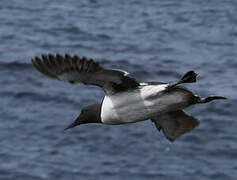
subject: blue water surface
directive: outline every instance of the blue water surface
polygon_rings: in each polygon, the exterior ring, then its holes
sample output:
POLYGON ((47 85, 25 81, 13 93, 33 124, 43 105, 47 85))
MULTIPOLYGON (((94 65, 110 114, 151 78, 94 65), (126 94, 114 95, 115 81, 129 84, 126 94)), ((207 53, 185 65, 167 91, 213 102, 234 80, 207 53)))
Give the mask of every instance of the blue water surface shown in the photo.
POLYGON ((146 1, 132 0, 118 0, 114 1, 102 0, 48 0, 34 1, 12 0, 0 0, 0 149, 0 180, 71 180, 75 179, 90 180, 98 179, 109 180, 129 179, 190 180, 207 180, 212 179, 219 180, 236 179, 237 175, 237 92, 237 0, 231 0, 150 0, 146 1), (62 130, 78 116, 82 107, 95 102, 101 102, 104 95, 103 91, 96 87, 71 84, 50 79, 36 71, 30 63, 32 57, 41 55, 43 53, 69 53, 96 59, 105 67, 120 68, 130 72, 139 81, 155 81, 174 82, 188 70, 193 69, 199 73, 198 83, 185 85, 200 96, 219 95, 228 97, 227 101, 217 101, 202 105, 197 105, 189 108, 185 111, 200 120, 201 124, 191 132, 183 136, 174 143, 170 143, 155 127, 150 121, 118 126, 94 125, 83 125, 67 132, 62 130))

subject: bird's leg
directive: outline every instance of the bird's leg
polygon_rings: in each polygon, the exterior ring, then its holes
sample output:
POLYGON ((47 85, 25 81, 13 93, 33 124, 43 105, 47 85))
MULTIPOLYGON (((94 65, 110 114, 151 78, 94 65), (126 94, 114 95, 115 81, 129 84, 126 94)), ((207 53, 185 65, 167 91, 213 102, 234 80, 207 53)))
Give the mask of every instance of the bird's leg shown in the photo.
POLYGON ((214 100, 219 100, 223 99, 223 100, 228 98, 221 96, 209 96, 205 98, 203 98, 197 97, 196 99, 196 103, 207 103, 214 100))

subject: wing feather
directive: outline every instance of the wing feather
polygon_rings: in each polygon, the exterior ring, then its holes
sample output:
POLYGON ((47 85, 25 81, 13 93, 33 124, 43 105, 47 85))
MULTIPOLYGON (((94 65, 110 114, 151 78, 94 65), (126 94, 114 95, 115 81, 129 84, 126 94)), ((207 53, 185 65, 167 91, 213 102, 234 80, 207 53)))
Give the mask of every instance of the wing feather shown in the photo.
POLYGON ((193 117, 188 115, 183 111, 182 110, 178 110, 178 111, 169 112, 164 114, 162 114, 152 118, 151 119, 155 124, 157 128, 159 131, 162 130, 164 134, 170 141, 174 141, 179 137, 184 134, 190 131, 199 125, 199 121, 193 117))
POLYGON ((122 70, 108 69, 103 68, 96 62, 92 59, 88 59, 85 57, 80 58, 76 55, 72 57, 71 55, 67 54, 64 56, 58 54, 55 56, 51 54, 45 55, 44 53, 41 58, 37 57, 32 59, 32 63, 37 70, 46 75, 52 78, 67 81, 73 83, 82 83, 92 85, 96 85, 104 89, 107 94, 112 94, 139 86, 139 83, 133 78, 129 77, 127 72, 122 70))

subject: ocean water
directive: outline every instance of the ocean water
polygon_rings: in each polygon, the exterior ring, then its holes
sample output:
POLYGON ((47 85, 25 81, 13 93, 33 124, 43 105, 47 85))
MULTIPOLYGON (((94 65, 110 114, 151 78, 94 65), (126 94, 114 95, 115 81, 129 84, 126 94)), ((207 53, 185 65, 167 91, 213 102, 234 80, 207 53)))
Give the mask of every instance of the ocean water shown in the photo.
POLYGON ((237 91, 237 0, 159 0, 140 1, 136 0, 118 0, 114 1, 100 0, 48 0, 34 1, 12 0, 0 0, 0 149, 0 180, 57 180, 74 179, 91 180, 96 179, 111 180, 127 179, 194 180, 222 180, 237 179, 237 91), (200 120, 201 124, 191 132, 181 137, 176 142, 171 143, 160 133, 150 121, 118 126, 94 125, 83 125, 65 133, 63 129, 77 117, 83 107, 89 104, 101 101, 104 95, 103 91, 96 87, 71 84, 50 79, 36 71, 30 63, 30 59, 35 56, 39 56, 43 53, 61 54, 68 53, 93 58, 105 67, 120 68, 130 72, 139 82, 150 81, 174 82, 191 68, 200 74, 197 83, 185 85, 197 94, 204 97, 210 95, 221 95, 229 98, 225 101, 217 101, 188 108, 186 112, 200 120))

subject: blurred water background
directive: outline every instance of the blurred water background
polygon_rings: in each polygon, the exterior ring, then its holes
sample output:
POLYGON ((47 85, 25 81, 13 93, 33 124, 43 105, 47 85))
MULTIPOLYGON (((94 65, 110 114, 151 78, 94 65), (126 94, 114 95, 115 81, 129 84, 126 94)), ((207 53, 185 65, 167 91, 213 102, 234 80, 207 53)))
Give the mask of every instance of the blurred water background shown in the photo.
POLYGON ((146 1, 132 0, 118 0, 114 1, 102 0, 43 0, 39 1, 7 0, 0 0, 0 159, 0 180, 66 180, 81 179, 85 180, 102 179, 119 179, 200 180, 213 179, 218 180, 236 179, 237 175, 237 93, 237 0, 150 0, 146 1), (213 95, 221 95, 229 97, 228 101, 216 101, 208 104, 190 107, 185 111, 201 120, 200 126, 173 143, 168 142, 156 129, 150 121, 120 126, 90 125, 83 125, 65 133, 63 129, 77 117, 82 107, 95 102, 100 102, 104 94, 99 88, 80 85, 74 85, 50 79, 37 72, 29 62, 32 57, 41 55, 43 53, 69 53, 96 59, 105 67, 120 68, 129 72, 140 81, 158 81, 171 82, 175 81, 188 70, 193 69, 200 74, 197 83, 185 86, 202 96, 213 95))

